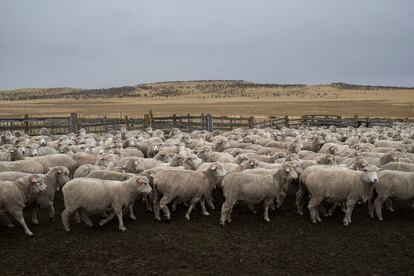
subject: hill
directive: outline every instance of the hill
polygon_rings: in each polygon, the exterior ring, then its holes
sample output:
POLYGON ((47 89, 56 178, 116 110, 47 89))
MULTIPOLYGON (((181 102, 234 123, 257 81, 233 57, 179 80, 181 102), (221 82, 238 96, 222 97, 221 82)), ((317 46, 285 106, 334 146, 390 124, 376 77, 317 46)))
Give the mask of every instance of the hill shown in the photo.
POLYGON ((306 96, 306 92, 322 87, 329 88, 333 90, 404 90, 414 88, 397 87, 357 85, 342 83, 335 83, 328 85, 321 86, 315 85, 311 86, 300 84, 275 84, 255 83, 239 80, 203 80, 199 81, 188 81, 162 82, 145 84, 141 84, 134 86, 128 86, 94 89, 84 89, 64 87, 65 88, 51 88, 4 90, 0 92, 0 100, 27 100, 50 99, 87 99, 137 97, 138 98, 167 98, 183 96, 209 98, 250 97, 261 97, 272 96, 276 97, 294 95, 299 97, 306 96))
POLYGON ((151 110, 158 115, 211 113, 218 115, 233 115, 278 116, 283 115, 298 116, 306 114, 335 114, 347 116, 358 114, 362 116, 399 117, 414 117, 414 88, 406 87, 393 87, 358 85, 339 83, 325 85, 281 84, 261 84, 243 81, 213 80, 215 81, 205 80, 201 81, 186 81, 151 83, 111 88, 95 89, 61 88, 31 89, 20 89, 0 92, 0 115, 43 114, 59 114, 72 112, 87 113, 114 113, 143 114, 151 110))

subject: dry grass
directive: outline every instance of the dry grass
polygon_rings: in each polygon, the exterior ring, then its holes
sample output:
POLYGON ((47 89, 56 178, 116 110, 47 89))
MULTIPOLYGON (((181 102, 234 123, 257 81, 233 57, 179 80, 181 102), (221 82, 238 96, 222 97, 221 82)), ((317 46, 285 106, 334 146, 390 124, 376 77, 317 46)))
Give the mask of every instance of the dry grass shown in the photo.
POLYGON ((357 114, 361 116, 396 117, 414 117, 414 89, 386 89, 382 88, 358 89, 344 89, 329 85, 283 87, 271 86, 249 86, 245 87, 223 82, 216 83, 202 82, 183 82, 179 83, 168 83, 152 84, 145 87, 141 85, 137 92, 138 97, 122 98, 94 99, 56 99, 13 101, 0 101, 0 115, 41 114, 51 114, 75 112, 84 113, 117 113, 115 112, 142 114, 152 110, 156 115, 210 113, 220 115, 229 115, 233 114, 269 116, 274 115, 283 115, 298 116, 306 114, 338 114, 346 116, 357 114))

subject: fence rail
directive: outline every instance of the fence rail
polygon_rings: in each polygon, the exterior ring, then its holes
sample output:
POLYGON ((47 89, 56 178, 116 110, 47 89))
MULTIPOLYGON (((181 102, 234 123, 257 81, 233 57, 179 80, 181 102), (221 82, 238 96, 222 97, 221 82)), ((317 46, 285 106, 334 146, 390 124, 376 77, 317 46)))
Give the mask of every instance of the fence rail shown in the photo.
POLYGON ((167 129, 178 128, 184 131, 203 130, 212 131, 216 129, 221 130, 231 130, 237 128, 274 128, 308 126, 326 126, 349 127, 359 127, 363 125, 367 127, 380 126, 392 126, 396 123, 414 123, 414 118, 375 118, 354 116, 346 118, 338 115, 306 115, 299 117, 254 117, 216 116, 209 114, 193 115, 189 114, 185 115, 178 115, 155 117, 150 113, 142 115, 126 115, 122 114, 100 115, 87 115, 74 113, 63 115, 55 115, 51 116, 41 115, 32 116, 27 114, 22 116, 14 117, 0 117, 0 131, 9 130, 22 130, 31 135, 35 135, 39 133, 40 129, 47 128, 53 134, 63 134, 77 131, 84 127, 87 131, 100 133, 116 129, 126 128, 129 129, 144 129, 150 126, 155 129, 167 129))

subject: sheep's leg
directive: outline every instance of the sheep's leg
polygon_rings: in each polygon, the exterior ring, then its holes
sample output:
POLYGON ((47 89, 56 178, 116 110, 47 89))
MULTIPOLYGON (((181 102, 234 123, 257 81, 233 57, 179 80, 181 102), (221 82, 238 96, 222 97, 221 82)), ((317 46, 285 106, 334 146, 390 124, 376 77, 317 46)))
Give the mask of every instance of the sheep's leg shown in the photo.
POLYGON ((14 225, 7 216, 6 214, 0 211, 0 217, 4 223, 5 223, 7 227, 12 228, 14 227, 14 225))
POLYGON ((75 217, 75 222, 78 224, 82 223, 81 222, 81 217, 78 210, 77 212, 76 210, 75 217))
POLYGON ((147 211, 151 211, 152 213, 153 209, 153 206, 151 205, 152 199, 151 201, 152 196, 150 195, 144 195, 143 198, 143 200, 145 203, 147 211))
POLYGON ((318 221, 317 217, 319 216, 318 212, 317 212, 319 204, 320 206, 321 199, 317 198, 313 197, 315 198, 311 198, 308 204, 308 208, 310 213, 311 220, 313 223, 317 223, 318 221))
POLYGON ((131 201, 133 202, 129 205, 129 216, 132 220, 136 220, 136 218, 134 214, 134 209, 133 211, 135 201, 131 201))
POLYGON ((32 210, 31 218, 34 225, 35 223, 36 225, 40 223, 39 222, 37 216, 37 209, 35 206, 32 210))
POLYGON ((191 200, 190 205, 185 216, 186 221, 187 220, 190 220, 190 216, 192 211, 197 203, 200 201, 200 197, 195 197, 191 200))
POLYGON ((319 204, 318 211, 325 217, 329 216, 328 215, 328 213, 324 205, 322 203, 320 206, 319 204))
POLYGON ((114 211, 113 213, 112 211, 107 217, 99 221, 99 225, 102 226, 111 220, 112 220, 115 215, 114 211))
POLYGON ((50 219, 54 218, 55 214, 55 211, 54 206, 52 203, 49 207, 49 219, 50 219))
POLYGON ((208 216, 210 215, 207 210, 205 206, 205 201, 203 200, 200 201, 200 207, 201 205, 202 212, 204 216, 208 216))
POLYGON ((297 213, 302 216, 303 214, 303 208, 304 202, 303 198, 305 194, 305 191, 303 189, 299 189, 296 194, 296 201, 297 213))
POLYGON ((344 226, 348 226, 351 222, 351 218, 354 206, 355 206, 356 201, 354 200, 347 200, 346 203, 346 213, 343 222, 344 226))
POLYGON ((159 195, 157 191, 155 191, 154 194, 153 205, 154 218, 159 221, 161 220, 160 215, 160 204, 159 195))
POLYGON ((172 206, 172 211, 175 212, 176 211, 177 203, 178 205, 178 200, 174 200, 172 206))
MULTIPOLYGON (((71 211, 67 209, 63 210, 63 211, 61 215, 62 221, 62 223, 65 229, 65 231, 69 232, 70 231, 69 222, 69 216, 75 211, 71 211)), ((75 213, 78 214, 78 212, 75 213)))
POLYGON ((385 202, 386 206, 386 209, 391 212, 394 212, 393 206, 391 198, 390 198, 385 202))
POLYGON ((339 204, 338 202, 335 202, 328 211, 327 216, 332 216, 334 212, 339 204))
POLYGON ((211 210, 215 210, 215 205, 214 207, 213 199, 211 193, 207 193, 209 194, 206 197, 205 195, 205 199, 208 205, 211 210))
POLYGON ((230 200, 226 200, 221 207, 221 211, 220 224, 224 226, 225 225, 227 220, 227 216, 230 217, 229 212, 230 214, 230 208, 233 208, 232 203, 230 203, 230 200))
POLYGON ((163 210, 165 216, 167 220, 170 220, 171 216, 170 211, 167 205, 174 198, 170 198, 168 195, 164 195, 159 202, 159 207, 162 211, 163 210))
POLYGON ((86 212, 86 210, 81 208, 80 210, 79 208, 79 212, 82 220, 88 227, 92 227, 93 225, 92 221, 91 221, 86 212))
POLYGON ((368 200, 367 204, 368 206, 368 212, 370 217, 373 218, 374 218, 374 209, 373 204, 371 200, 368 200))
POLYGON ((276 203, 277 203, 276 207, 279 208, 280 208, 283 203, 287 193, 286 192, 282 192, 278 197, 276 203))
POLYGON ((23 215, 23 211, 21 210, 12 210, 14 211, 10 211, 10 213, 21 225, 24 229, 25 233, 29 236, 33 236, 33 234, 28 227, 25 222, 23 215))
POLYGON ((249 203, 248 202, 247 206, 250 211, 254 214, 257 214, 257 210, 256 212, 254 205, 249 203))
POLYGON ((122 207, 120 206, 114 206, 113 208, 116 215, 118 219, 119 223, 119 230, 124 231, 126 231, 127 230, 124 225, 123 222, 123 218, 122 207))
POLYGON ((271 211, 276 211, 276 207, 278 208, 281 206, 279 206, 279 202, 280 201, 276 200, 276 206, 275 205, 275 204, 272 200, 272 202, 269 207, 270 207, 271 211))
POLYGON ((266 222, 270 222, 268 210, 269 210, 269 208, 273 201, 272 199, 265 199, 264 204, 264 219, 266 222))
POLYGON ((378 196, 374 202, 374 206, 376 214, 379 220, 381 221, 383 220, 382 216, 382 212, 381 210, 383 202, 386 200, 385 198, 379 195, 378 196))
POLYGON ((226 200, 223 204, 221 210, 220 224, 223 226, 225 225, 226 221, 229 221, 230 224, 231 220, 230 215, 231 210, 233 207, 233 202, 229 200, 226 200))

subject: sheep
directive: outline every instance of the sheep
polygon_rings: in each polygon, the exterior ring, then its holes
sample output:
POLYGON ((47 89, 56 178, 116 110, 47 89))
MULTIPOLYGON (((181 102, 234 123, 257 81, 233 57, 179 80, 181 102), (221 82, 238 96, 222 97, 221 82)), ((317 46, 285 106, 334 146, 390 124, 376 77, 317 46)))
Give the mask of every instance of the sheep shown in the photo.
POLYGON ((13 161, 24 160, 25 158, 24 154, 23 153, 20 148, 12 147, 3 152, 0 152, 0 161, 13 161))
POLYGON ((125 173, 117 172, 109 170, 96 170, 85 176, 88 178, 93 178, 105 180, 108 180, 125 181, 137 175, 130 173, 125 173))
POLYGON ((6 216, 6 212, 12 216, 21 224, 25 231, 28 236, 33 236, 34 234, 30 230, 26 224, 23 215, 23 209, 26 205, 26 204, 32 197, 36 197, 39 193, 43 191, 47 191, 48 187, 46 185, 43 181, 42 176, 34 174, 21 178, 13 182, 11 181, 0 181, 0 216, 8 227, 11 228, 14 226, 6 216))
POLYGON ((77 163, 73 157, 65 154, 55 154, 57 155, 42 156, 34 157, 30 159, 39 163, 43 166, 43 173, 47 173, 51 167, 58 166, 63 166, 65 167, 73 174, 77 168, 77 163))
MULTIPOLYGON (((159 151, 153 158, 155 160, 157 160, 165 163, 169 163, 171 162, 171 158, 168 153, 163 151, 159 151)), ((173 155, 172 153, 171 155, 173 155)))
POLYGON ((37 148, 38 154, 38 156, 42 156, 58 154, 59 152, 59 151, 53 148, 48 146, 43 146, 45 147, 39 147, 37 148))
POLYGON ((62 189, 63 186, 70 180, 69 176, 70 174, 69 170, 65 167, 61 166, 51 167, 47 174, 43 175, 43 180, 44 184, 48 187, 47 191, 39 193, 36 198, 35 202, 35 206, 32 211, 32 222, 35 224, 39 224, 37 217, 37 206, 40 206, 42 208, 46 207, 49 208, 49 219, 53 218, 55 215, 54 204, 54 200, 55 194, 58 189, 62 189))
POLYGON ((144 168, 144 170, 147 170, 158 167, 169 167, 169 164, 162 162, 161 161, 150 158, 138 158, 139 162, 141 163, 144 168))
POLYGON ((117 155, 113 154, 103 154, 105 155, 101 155, 100 159, 98 159, 95 163, 95 165, 103 166, 109 168, 113 168, 120 160, 120 159, 117 155))
POLYGON ((64 228, 68 232, 70 231, 69 222, 69 216, 73 213, 78 210, 82 219, 90 227, 94 226, 85 212, 90 212, 106 210, 109 206, 115 213, 98 223, 102 226, 107 222, 116 214, 119 222, 119 230, 126 231, 123 221, 122 214, 122 206, 129 206, 134 202, 137 195, 141 193, 146 194, 151 193, 152 189, 149 184, 148 179, 144 176, 136 176, 125 181, 112 181, 89 178, 76 178, 66 183, 62 190, 65 208, 61 215, 64 228))
MULTIPOLYGON (((375 213, 380 221, 383 221, 381 208, 383 203, 390 199, 391 197, 395 197, 402 200, 410 200, 414 199, 414 172, 407 172, 388 170, 384 170, 379 172, 379 181, 375 186, 375 190, 378 194, 374 202, 375 213)), ((373 219, 373 207, 370 210, 370 215, 373 219)))
POLYGON ((21 160, 17 161, 13 161, 9 162, 5 161, 4 162, 0 162, 0 172, 13 171, 36 174, 43 173, 44 173, 44 169, 42 165, 38 162, 34 160, 21 160))
POLYGON ((172 167, 176 167, 183 166, 185 156, 181 154, 175 154, 171 160, 170 162, 170 166, 172 167))
POLYGON ((121 168, 126 172, 129 173, 138 174, 144 171, 145 169, 144 165, 142 163, 140 158, 134 157, 125 157, 127 158, 123 158, 118 161, 117 166, 121 168))
POLYGON ((131 147, 129 147, 121 150, 120 153, 121 158, 130 157, 144 157, 144 155, 139 149, 131 147))
POLYGON ((197 152, 198 157, 202 159, 204 163, 205 162, 216 162, 227 163, 231 163, 234 161, 234 157, 230 154, 223 152, 214 152, 208 149, 203 147, 204 148, 199 149, 197 152))
POLYGON ((197 170, 203 162, 197 155, 193 154, 188 154, 190 155, 186 156, 183 162, 183 168, 186 170, 197 170))
POLYGON ((222 206, 221 213, 220 224, 224 226, 226 222, 231 223, 231 213, 234 205, 239 201, 243 201, 249 204, 256 204, 264 201, 264 221, 269 222, 268 210, 273 201, 278 199, 279 195, 285 192, 289 183, 294 179, 297 178, 297 174, 291 166, 287 164, 284 164, 272 174, 256 174, 252 173, 248 170, 238 173, 234 173, 229 175, 224 178, 222 185, 225 201, 222 206))
POLYGON ((275 161, 276 160, 284 156, 286 154, 282 153, 283 154, 277 153, 271 156, 265 156, 257 154, 251 153, 246 153, 245 155, 250 159, 255 159, 259 161, 270 163, 274 163, 275 161))
POLYGON ((100 170, 105 169, 105 167, 97 165, 88 164, 84 164, 77 168, 73 175, 73 178, 85 177, 92 172, 96 170, 100 170))
POLYGON ((190 220, 191 213, 196 204, 200 203, 202 209, 203 215, 208 216, 209 214, 205 208, 205 200, 213 210, 214 206, 212 202, 211 193, 214 188, 218 178, 227 175, 227 173, 223 167, 217 163, 213 163, 207 170, 203 171, 175 170, 164 170, 154 176, 154 188, 155 192, 154 205, 154 214, 156 220, 161 220, 160 215, 160 209, 162 209, 167 220, 170 220, 170 212, 167 204, 172 201, 177 199, 183 202, 190 201, 190 205, 185 216, 185 220, 190 220), (161 194, 163 198, 159 198, 161 194))
POLYGON ((15 181, 20 178, 24 177, 28 175, 28 173, 19 172, 13 171, 9 171, 5 172, 0 172, 0 181, 15 181))
POLYGON ((308 206, 312 222, 315 223, 321 221, 319 215, 318 208, 322 201, 326 199, 333 199, 336 201, 346 201, 346 212, 343 223, 347 227, 351 222, 351 217, 354 206, 358 200, 362 200, 364 203, 371 198, 374 187, 374 184, 378 182, 377 168, 372 166, 363 169, 363 171, 355 171, 340 167, 318 167, 314 169, 308 174, 304 181, 300 180, 300 190, 297 195, 297 204, 299 207, 305 193, 309 193, 311 196, 308 206))
POLYGON ((324 142, 323 138, 318 135, 311 137, 310 140, 307 141, 303 143, 302 149, 305 150, 313 151, 314 152, 318 152, 321 148, 323 146, 324 142))
POLYGON ((390 162, 382 166, 381 167, 382 170, 390 170, 401 171, 410 172, 414 172, 414 164, 410 163, 402 162, 390 162))

